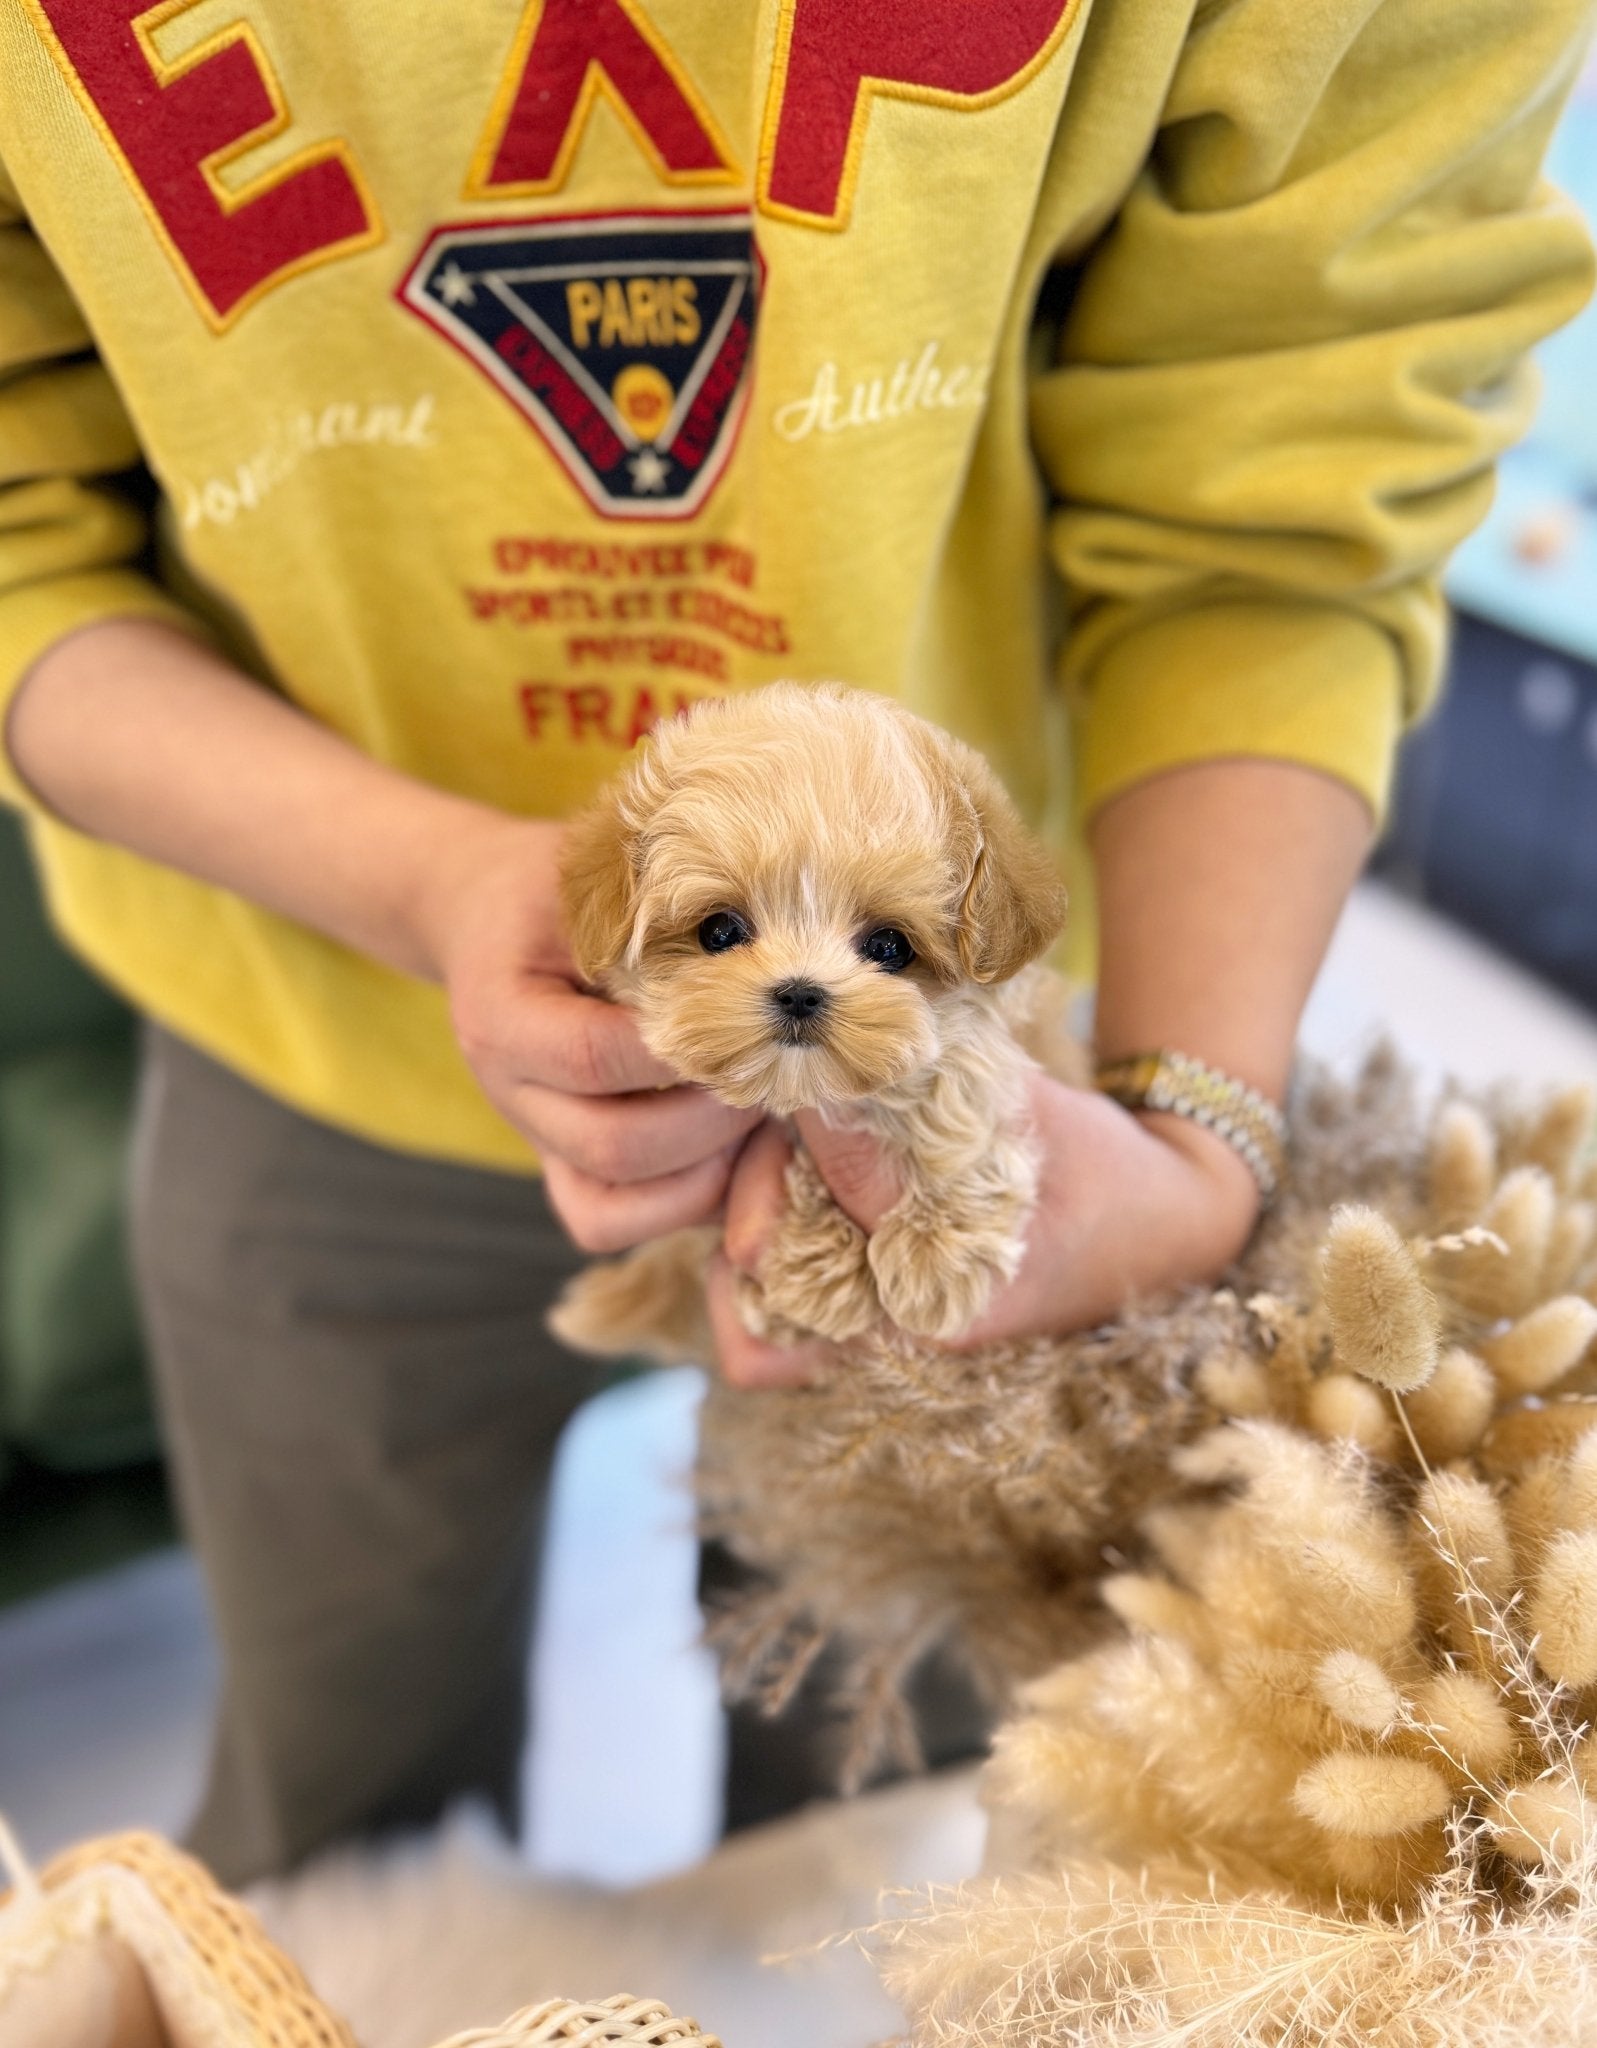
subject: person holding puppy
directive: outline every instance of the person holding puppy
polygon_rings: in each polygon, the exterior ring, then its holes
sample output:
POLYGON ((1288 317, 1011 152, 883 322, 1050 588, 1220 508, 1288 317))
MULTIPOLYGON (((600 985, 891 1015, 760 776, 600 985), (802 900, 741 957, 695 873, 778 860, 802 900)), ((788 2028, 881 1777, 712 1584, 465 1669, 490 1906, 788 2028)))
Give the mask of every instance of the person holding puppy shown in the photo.
MULTIPOLYGON (((442 23, 424 9, 243 0, 229 12, 0 0, 0 782, 28 813, 56 917, 71 941, 154 1018, 138 1171, 138 1263, 184 1510, 207 1570, 226 1664, 221 1730, 196 1846, 232 1881, 290 1862, 345 1827, 419 1817, 469 1787, 514 1810, 533 1543, 553 1433, 589 1381, 537 1334, 576 1245, 603 1252, 724 1216, 728 1262, 755 1263, 779 1203, 786 1136, 679 1080, 574 973, 555 886, 562 822, 660 715, 780 677, 836 678, 895 696, 985 753, 1027 815, 1091 847, 1070 864, 1078 964, 1096 963, 1100 1054, 1184 1053, 1225 1086, 1280 1101, 1301 1006, 1384 801, 1396 735, 1433 694, 1443 649, 1438 567, 1487 504, 1492 460, 1528 418, 1527 349, 1582 302, 1587 241, 1536 168, 1589 26, 1587 0, 1456 0, 1443 31, 1428 0, 1099 3, 1028 0, 992 18, 957 1, 768 0, 730 16, 692 0, 529 0, 442 23)), ((1247 1238, 1261 1186, 1243 1153, 1191 1120, 1038 1080, 1041 1193, 1022 1266, 966 1339, 1091 1323, 1132 1291, 1212 1276, 1247 1238)), ((800 1123, 837 1200, 868 1230, 896 1192, 869 1145, 800 1123)), ((805 1357, 753 1344, 730 1316, 730 1265, 718 1283, 723 1367, 745 1384, 803 1375, 805 1357)))

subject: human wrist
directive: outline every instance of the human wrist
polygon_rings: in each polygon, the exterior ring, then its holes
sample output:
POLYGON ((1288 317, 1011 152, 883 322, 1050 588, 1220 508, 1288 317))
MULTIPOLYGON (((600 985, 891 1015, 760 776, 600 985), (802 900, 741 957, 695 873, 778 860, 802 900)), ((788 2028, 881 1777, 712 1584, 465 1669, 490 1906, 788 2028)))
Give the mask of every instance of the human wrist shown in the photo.
POLYGON ((1218 1133, 1183 1116, 1165 1111, 1145 1109, 1133 1112, 1139 1125, 1193 1172, 1202 1188, 1203 1229, 1217 1243, 1231 1247, 1222 1254, 1223 1263, 1240 1250, 1257 1221, 1263 1206, 1263 1192, 1257 1177, 1234 1147, 1218 1133))
POLYGON ((1286 1124, 1279 1105, 1252 1085, 1181 1050, 1167 1046, 1097 1061, 1094 1078, 1096 1088, 1122 1107, 1134 1111, 1166 1112, 1222 1139, 1247 1167, 1265 1203, 1274 1198, 1286 1168, 1286 1124))
POLYGON ((429 790, 430 803, 415 815, 405 837, 403 860, 389 892, 407 970, 426 980, 446 985, 462 945, 469 942, 475 901, 503 877, 523 902, 534 966, 541 951, 558 956, 557 860, 563 828, 553 821, 525 819, 464 798, 429 790))
POLYGON ((229 663, 214 650, 157 620, 100 621, 63 640, 37 663, 11 705, 6 734, 18 771, 46 804, 76 829, 243 896, 400 972, 440 982, 464 908, 489 873, 509 871, 504 912, 540 953, 561 957, 555 866, 560 827, 513 817, 384 765, 229 663))
MULTIPOLYGON (((1272 1121, 1284 1107, 1296 1053, 1297 1010, 1273 1009, 1250 1015, 1232 1013, 1219 1002, 1187 1012, 1154 1002, 1120 1002, 1109 1010, 1100 996, 1092 1043, 1096 1083, 1124 1105, 1141 1107, 1135 1096, 1142 1090, 1149 1092, 1151 1110, 1167 1107, 1158 1096, 1180 1091, 1186 1078, 1206 1103, 1215 1091, 1234 1091, 1239 1104, 1251 1104, 1272 1121)), ((1206 1125, 1210 1118, 1189 1111, 1192 1121, 1206 1125)))
POLYGON ((1370 822, 1361 800, 1346 786, 1290 762, 1214 759, 1155 777, 1113 799, 1093 820, 1089 832, 1098 877, 1102 934, 1096 1033, 1099 1059, 1117 1059, 1170 1047, 1258 1090, 1277 1106, 1284 1100, 1302 1008, 1367 847, 1370 822))
MULTIPOLYGON (((1275 1185, 1276 1161, 1271 1162, 1268 1188, 1258 1160, 1249 1158, 1234 1136, 1214 1127, 1205 1117, 1131 1098, 1110 1087, 1107 1094, 1181 1170, 1187 1185, 1181 1202, 1192 1244, 1188 1256, 1195 1271, 1218 1270, 1241 1251, 1275 1185)), ((1290 1051, 1271 1059, 1267 1039, 1254 1061, 1239 1061, 1268 1081, 1287 1069, 1290 1051)), ((1101 1085, 1119 1066, 1137 1059, 1111 1037, 1114 1052, 1106 1055, 1100 1038, 1098 1065, 1101 1085)), ((1276 1093, 1242 1076, 1211 1067, 1216 1080, 1236 1081, 1267 1104, 1278 1102, 1276 1093)), ((1235 1056, 1237 1040, 1227 1040, 1235 1056)))

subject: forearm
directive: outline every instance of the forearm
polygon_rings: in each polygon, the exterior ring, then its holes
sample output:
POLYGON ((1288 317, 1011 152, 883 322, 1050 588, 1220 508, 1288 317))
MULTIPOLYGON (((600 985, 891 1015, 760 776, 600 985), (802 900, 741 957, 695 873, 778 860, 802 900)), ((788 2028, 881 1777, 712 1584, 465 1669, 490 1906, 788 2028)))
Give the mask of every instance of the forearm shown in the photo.
POLYGON ((48 806, 72 826, 260 902, 403 971, 431 978, 439 973, 424 908, 435 878, 476 836, 493 829, 496 814, 388 770, 231 667, 215 652, 162 624, 130 619, 101 623, 65 639, 36 665, 12 704, 5 740, 17 770, 48 806))
POLYGON ((1281 1099, 1289 1073, 1300 1016, 1344 902, 1369 849, 1372 822, 1363 800, 1345 783, 1294 764, 1258 759, 1205 761, 1149 779, 1106 803, 1092 824, 1090 842, 1097 874, 1102 939, 1096 1035, 1099 1056, 1109 1058, 1168 1046, 1188 1053, 1281 1099))

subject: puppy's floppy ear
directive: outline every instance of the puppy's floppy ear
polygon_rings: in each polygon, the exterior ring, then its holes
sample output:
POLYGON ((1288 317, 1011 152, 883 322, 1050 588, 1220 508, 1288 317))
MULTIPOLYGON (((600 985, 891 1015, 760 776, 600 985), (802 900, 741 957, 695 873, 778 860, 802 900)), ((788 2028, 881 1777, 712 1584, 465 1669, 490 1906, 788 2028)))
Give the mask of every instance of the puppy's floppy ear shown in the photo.
POLYGON ((574 963, 585 981, 596 984, 622 958, 632 934, 637 900, 636 829, 627 816, 620 781, 601 793, 595 802, 571 820, 560 850, 560 891, 574 963))
POLYGON ((1045 950, 1063 927, 1067 893, 1047 852, 1021 821, 1008 796, 981 755, 957 741, 947 742, 953 768, 974 813, 975 839, 970 877, 958 914, 956 944, 965 973, 981 984, 1008 979, 1045 950))

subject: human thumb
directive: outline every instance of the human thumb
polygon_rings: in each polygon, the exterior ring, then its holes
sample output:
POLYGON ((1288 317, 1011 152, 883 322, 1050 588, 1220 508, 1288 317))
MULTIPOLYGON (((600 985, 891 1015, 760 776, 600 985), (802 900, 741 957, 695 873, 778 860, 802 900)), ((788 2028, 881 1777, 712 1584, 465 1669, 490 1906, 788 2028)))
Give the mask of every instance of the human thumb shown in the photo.
POLYGON ((897 1170, 877 1140, 867 1132, 830 1123, 822 1111, 800 1111, 794 1119, 800 1138, 836 1202, 852 1220, 869 1234, 898 1200, 902 1190, 897 1170))

